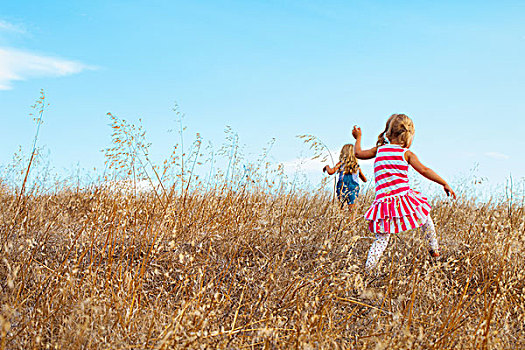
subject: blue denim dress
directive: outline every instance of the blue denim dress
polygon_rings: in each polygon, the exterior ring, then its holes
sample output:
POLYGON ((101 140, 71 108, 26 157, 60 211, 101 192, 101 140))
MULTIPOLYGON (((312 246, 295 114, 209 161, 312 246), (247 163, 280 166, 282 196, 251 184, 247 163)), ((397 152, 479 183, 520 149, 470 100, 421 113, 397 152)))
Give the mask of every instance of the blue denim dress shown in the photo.
POLYGON ((359 192, 358 173, 350 174, 343 174, 343 170, 338 173, 338 179, 336 187, 336 192, 339 199, 342 203, 354 204, 359 192))

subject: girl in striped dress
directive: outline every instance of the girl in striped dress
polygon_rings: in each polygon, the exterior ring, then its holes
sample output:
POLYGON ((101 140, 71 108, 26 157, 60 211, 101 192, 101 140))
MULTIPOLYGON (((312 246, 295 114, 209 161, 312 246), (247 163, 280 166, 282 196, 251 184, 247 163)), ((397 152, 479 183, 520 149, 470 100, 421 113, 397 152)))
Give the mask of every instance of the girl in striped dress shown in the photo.
POLYGON ((359 178, 364 182, 368 181, 360 168, 354 152, 354 146, 351 144, 345 144, 342 148, 340 153, 339 162, 332 168, 327 165, 323 168, 323 172, 327 172, 330 176, 337 172, 338 174, 338 178, 336 186, 336 192, 341 204, 341 209, 347 202, 351 217, 352 222, 355 218, 355 201, 359 192, 359 178))
POLYGON ((375 147, 365 150, 361 149, 361 129, 354 126, 352 134, 356 140, 355 147, 355 154, 358 159, 368 159, 375 158, 374 167, 376 190, 376 198, 364 216, 369 222, 369 229, 376 234, 375 239, 369 251, 365 269, 370 270, 376 266, 382 254, 386 248, 391 234, 421 227, 430 246, 429 253, 434 257, 439 257, 440 253, 433 221, 429 213, 431 208, 426 197, 410 188, 407 174, 409 165, 426 178, 443 186, 444 191, 449 195, 456 197, 454 192, 447 182, 431 169, 423 165, 415 154, 409 150, 415 131, 413 122, 409 117, 403 114, 394 114, 387 121, 385 129, 379 136, 375 147))

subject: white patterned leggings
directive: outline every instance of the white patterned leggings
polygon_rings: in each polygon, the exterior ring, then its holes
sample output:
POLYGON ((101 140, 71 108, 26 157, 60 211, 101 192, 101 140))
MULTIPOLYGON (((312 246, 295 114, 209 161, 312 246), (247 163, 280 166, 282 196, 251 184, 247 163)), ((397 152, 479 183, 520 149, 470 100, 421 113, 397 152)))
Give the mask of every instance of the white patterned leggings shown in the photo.
MULTIPOLYGON (((379 260, 387 246, 390 238, 390 234, 386 233, 384 234, 380 233, 376 233, 376 238, 371 247, 369 251, 365 267, 368 271, 372 270, 377 264, 379 260)), ((421 227, 428 243, 430 247, 433 251, 439 251, 439 246, 437 240, 435 228, 433 221, 429 214, 425 223, 421 227)))

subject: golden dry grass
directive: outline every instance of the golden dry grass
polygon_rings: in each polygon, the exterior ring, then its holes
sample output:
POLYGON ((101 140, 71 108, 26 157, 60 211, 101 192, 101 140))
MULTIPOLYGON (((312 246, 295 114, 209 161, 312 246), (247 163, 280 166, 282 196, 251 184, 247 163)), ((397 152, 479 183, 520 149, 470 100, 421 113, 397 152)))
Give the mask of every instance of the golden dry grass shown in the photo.
MULTIPOLYGON (((63 191, 47 195, 24 196, 17 211, 17 194, 5 188, 0 193, 1 207, 2 261, 0 265, 2 349, 65 348, 113 349, 226 348, 490 348, 524 348, 524 307, 524 206, 500 204, 475 205, 465 200, 434 203, 432 213, 444 255, 437 263, 428 256, 425 243, 419 231, 403 233, 392 241, 374 278, 364 276, 363 265, 371 239, 363 219, 352 224, 326 194, 299 192, 271 196, 258 190, 211 190, 174 197, 166 207, 154 195, 132 196, 104 190, 63 191)), ((358 210, 361 214, 372 198, 370 194, 361 198, 358 210)))
MULTIPOLYGON (((84 188, 57 183, 54 188, 42 190, 37 179, 30 180, 30 171, 37 152, 37 140, 46 101, 43 91, 35 106, 37 128, 32 151, 25 168, 22 156, 15 156, 15 167, 3 174, 19 174, 11 183, 0 179, 0 349, 77 349, 266 348, 341 348, 364 349, 387 348, 439 349, 452 348, 525 349, 524 325, 525 311, 525 223, 524 206, 511 196, 507 200, 476 204, 464 197, 454 202, 435 200, 432 212, 443 254, 440 260, 432 261, 419 231, 403 233, 393 239, 374 276, 366 276, 362 270, 372 238, 363 219, 351 222, 327 192, 298 190, 286 180, 282 166, 272 170, 266 159, 271 143, 255 163, 242 170, 238 137, 227 128, 227 144, 218 153, 229 158, 227 170, 216 169, 216 182, 201 183, 193 172, 201 156, 201 137, 185 149, 181 122, 179 143, 161 168, 152 164, 144 131, 111 115, 113 146, 105 152, 114 179, 143 179, 164 185, 142 194, 120 191, 100 183, 84 188)), ((314 136, 304 134, 303 138, 315 152, 328 148, 314 136)), ((358 200, 357 211, 361 215, 374 197, 367 192, 358 200)), ((213 152, 208 161, 213 169, 215 160, 213 152)))

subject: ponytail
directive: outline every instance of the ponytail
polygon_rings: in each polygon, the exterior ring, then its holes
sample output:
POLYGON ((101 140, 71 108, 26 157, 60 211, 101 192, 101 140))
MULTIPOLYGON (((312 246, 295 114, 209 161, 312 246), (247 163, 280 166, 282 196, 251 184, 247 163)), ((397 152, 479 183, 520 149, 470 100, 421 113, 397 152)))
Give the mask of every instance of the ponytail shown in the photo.
POLYGON ((379 135, 376 143, 376 147, 383 146, 389 142, 393 142, 394 139, 402 132, 399 130, 400 126, 406 131, 413 133, 413 124, 411 120, 406 115, 402 114, 392 114, 387 121, 384 131, 379 135))
POLYGON ((383 145, 387 143, 385 136, 387 129, 386 127, 384 131, 380 134, 379 133, 378 139, 376 143, 376 147, 382 146, 383 145))

